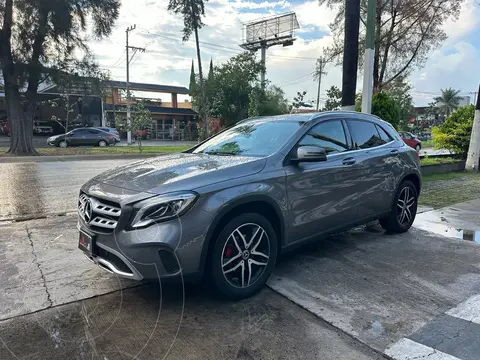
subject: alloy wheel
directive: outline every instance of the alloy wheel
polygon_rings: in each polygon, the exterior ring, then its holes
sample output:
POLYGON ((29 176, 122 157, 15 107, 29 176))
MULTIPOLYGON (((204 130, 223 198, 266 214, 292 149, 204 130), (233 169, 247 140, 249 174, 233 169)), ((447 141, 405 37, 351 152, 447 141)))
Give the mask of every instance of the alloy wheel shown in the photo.
POLYGON ((104 147, 108 144, 106 142, 102 140, 102 141, 99 142, 99 146, 102 147, 104 147))
POLYGON ((403 226, 408 225, 411 221, 414 215, 415 215, 413 211, 416 203, 416 199, 415 194, 410 187, 407 186, 402 189, 397 201, 397 217, 399 224, 403 226))
POLYGON ((62 148, 66 148, 68 145, 66 141, 61 141, 59 144, 60 147, 62 148))
POLYGON ((247 223, 236 228, 229 236, 223 248, 221 259, 222 272, 225 278, 231 286, 239 288, 245 288, 254 284, 263 274, 269 262, 270 256, 270 240, 265 230, 257 224, 251 223, 247 223))

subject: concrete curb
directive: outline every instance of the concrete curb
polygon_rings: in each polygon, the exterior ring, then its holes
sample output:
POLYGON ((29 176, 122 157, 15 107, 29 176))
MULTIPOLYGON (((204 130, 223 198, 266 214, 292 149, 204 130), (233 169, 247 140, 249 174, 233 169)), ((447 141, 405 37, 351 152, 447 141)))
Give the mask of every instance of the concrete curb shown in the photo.
POLYGON ((141 159, 164 155, 167 153, 147 153, 145 154, 109 154, 87 155, 74 155, 48 156, 32 156, 10 157, 0 157, 0 163, 12 163, 35 162, 54 162, 61 161, 59 162, 73 161, 96 160, 123 159, 141 159))

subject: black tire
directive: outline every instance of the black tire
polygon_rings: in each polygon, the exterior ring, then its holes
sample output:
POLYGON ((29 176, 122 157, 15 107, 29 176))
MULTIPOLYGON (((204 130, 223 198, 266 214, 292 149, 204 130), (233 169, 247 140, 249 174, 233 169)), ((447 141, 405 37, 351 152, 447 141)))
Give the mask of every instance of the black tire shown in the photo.
POLYGON ((104 140, 100 140, 98 144, 99 147, 104 147, 108 146, 108 143, 104 140))
POLYGON ((58 147, 64 148, 67 148, 68 146, 68 142, 65 140, 61 140, 60 142, 59 140, 58 147))
MULTIPOLYGON (((209 264, 210 276, 214 286, 219 293, 225 297, 234 300, 238 300, 250 297, 262 289, 265 283, 274 269, 278 251, 278 244, 277 235, 269 221, 261 215, 256 213, 245 213, 234 218, 228 222, 216 239, 212 239, 213 243, 213 249, 209 264), (247 269, 242 280, 241 275, 242 268, 231 272, 227 277, 232 277, 239 276, 237 281, 241 281, 243 285, 247 284, 248 270, 247 263, 251 261, 261 262, 265 261, 267 265, 263 266, 250 264, 251 274, 255 272, 254 278, 256 277, 250 285, 242 287, 233 285, 234 280, 228 279, 223 270, 222 262, 229 263, 228 258, 225 260, 227 246, 233 248, 236 253, 233 257, 242 254, 239 259, 232 263, 230 269, 226 268, 227 272, 241 261, 247 269), (236 229, 240 228, 248 242, 248 235, 255 232, 258 227, 264 230, 264 233, 260 233, 253 239, 251 236, 250 247, 246 246, 252 253, 245 258, 243 257, 245 251, 239 252, 234 246, 233 240, 230 236, 236 229), (268 260, 263 260, 264 256, 253 255, 255 250, 261 246, 262 250, 266 254, 267 250, 264 250, 268 243, 268 260), (258 241, 259 247, 253 245, 258 241)), ((243 244, 239 243, 242 249, 244 249, 243 244)))
POLYGON ((418 153, 421 149, 421 146, 422 145, 418 144, 415 146, 415 149, 418 153))
MULTIPOLYGON (((386 231, 397 233, 402 233, 408 231, 415 219, 418 203, 418 193, 414 184, 410 180, 405 180, 399 186, 396 193, 389 216, 381 219, 379 219, 380 224, 386 231), (405 200, 405 193, 410 200, 410 196, 414 199, 411 205, 408 209, 409 211, 401 209, 402 204, 405 200)), ((410 201, 406 200, 409 204, 410 201)))

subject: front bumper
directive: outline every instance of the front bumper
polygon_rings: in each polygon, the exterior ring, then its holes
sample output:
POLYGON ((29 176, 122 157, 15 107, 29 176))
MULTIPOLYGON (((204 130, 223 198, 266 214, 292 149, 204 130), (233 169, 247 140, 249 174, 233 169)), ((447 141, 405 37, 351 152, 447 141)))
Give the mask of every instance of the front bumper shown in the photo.
POLYGON ((104 270, 122 277, 137 280, 147 280, 173 278, 181 276, 199 278, 203 272, 201 265, 201 256, 205 238, 208 227, 212 221, 212 215, 194 206, 188 213, 177 219, 152 225, 146 228, 126 231, 125 229, 131 214, 127 209, 122 208, 122 215, 115 229, 109 233, 94 231, 79 215, 77 227, 94 238, 94 245, 91 254, 86 254, 88 259, 104 270))

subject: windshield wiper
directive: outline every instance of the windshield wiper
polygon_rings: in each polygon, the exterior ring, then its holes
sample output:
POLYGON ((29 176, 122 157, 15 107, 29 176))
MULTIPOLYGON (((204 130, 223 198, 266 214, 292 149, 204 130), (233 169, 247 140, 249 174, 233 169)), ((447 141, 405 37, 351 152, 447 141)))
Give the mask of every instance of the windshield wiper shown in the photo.
POLYGON ((204 152, 202 153, 210 155, 227 156, 236 156, 237 154, 233 152, 227 152, 213 151, 207 151, 209 152, 204 152))

